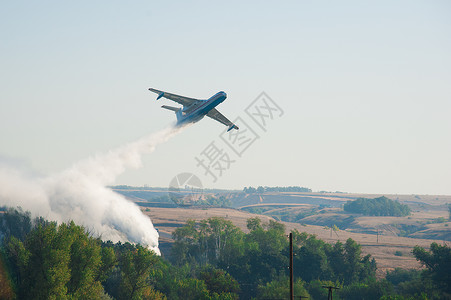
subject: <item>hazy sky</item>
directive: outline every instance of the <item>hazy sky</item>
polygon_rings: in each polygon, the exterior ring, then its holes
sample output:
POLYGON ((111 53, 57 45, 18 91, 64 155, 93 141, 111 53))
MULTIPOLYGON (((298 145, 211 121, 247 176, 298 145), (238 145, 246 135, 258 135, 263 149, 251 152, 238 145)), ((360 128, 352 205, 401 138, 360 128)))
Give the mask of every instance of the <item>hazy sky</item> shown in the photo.
POLYGON ((155 101, 156 95, 146 90, 151 87, 196 98, 206 98, 223 89, 229 98, 217 108, 232 121, 238 116, 259 136, 239 157, 221 138, 225 126, 207 118, 185 130, 144 158, 142 169, 127 171, 117 179, 117 184, 144 185, 167 187, 172 178, 182 172, 195 173, 208 188, 239 188, 262 185, 273 186, 301 185, 317 190, 376 193, 451 194, 451 1, 294 1, 290 2, 234 1, 221 2, 205 1, 154 1, 0 1, 0 159, 28 167, 41 174, 51 174, 65 169, 81 159, 110 150, 166 127, 175 119, 173 112, 161 109, 162 104, 175 105, 168 100, 155 101), (284 112, 268 121, 264 132, 244 111, 264 91, 284 112), (233 161, 216 182, 195 162, 212 143, 233 161))

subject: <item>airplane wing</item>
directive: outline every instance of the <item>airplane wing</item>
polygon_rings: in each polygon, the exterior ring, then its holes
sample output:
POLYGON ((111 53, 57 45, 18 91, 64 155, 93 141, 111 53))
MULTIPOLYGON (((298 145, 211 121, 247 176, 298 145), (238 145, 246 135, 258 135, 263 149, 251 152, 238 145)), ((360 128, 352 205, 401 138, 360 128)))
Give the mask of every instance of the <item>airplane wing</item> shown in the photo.
POLYGON ((195 102, 201 101, 202 100, 187 97, 169 93, 155 89, 151 88, 148 90, 158 94, 157 100, 163 97, 176 102, 184 106, 189 106, 195 102))
POLYGON ((229 120, 217 110, 215 109, 217 108, 214 108, 208 112, 207 115, 209 117, 229 127, 229 130, 234 129, 239 129, 238 126, 237 126, 229 120))

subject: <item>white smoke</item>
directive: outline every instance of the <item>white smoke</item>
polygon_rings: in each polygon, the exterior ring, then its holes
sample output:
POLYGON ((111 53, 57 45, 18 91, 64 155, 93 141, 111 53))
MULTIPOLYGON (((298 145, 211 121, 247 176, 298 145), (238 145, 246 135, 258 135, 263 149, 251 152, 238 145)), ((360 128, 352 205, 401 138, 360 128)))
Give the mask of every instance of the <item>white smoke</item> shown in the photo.
POLYGON ((33 215, 60 222, 71 220, 78 224, 82 225, 105 240, 139 243, 147 246, 159 254, 158 243, 158 234, 149 218, 143 214, 137 205, 127 200, 121 195, 114 192, 106 186, 114 183, 115 179, 129 167, 136 168, 141 167, 141 156, 154 150, 157 145, 163 143, 182 130, 181 128, 172 126, 151 135, 102 155, 98 155, 79 162, 60 173, 45 177, 28 176, 17 168, 0 164, 0 204, 13 207, 20 206, 25 210, 29 210, 33 215))

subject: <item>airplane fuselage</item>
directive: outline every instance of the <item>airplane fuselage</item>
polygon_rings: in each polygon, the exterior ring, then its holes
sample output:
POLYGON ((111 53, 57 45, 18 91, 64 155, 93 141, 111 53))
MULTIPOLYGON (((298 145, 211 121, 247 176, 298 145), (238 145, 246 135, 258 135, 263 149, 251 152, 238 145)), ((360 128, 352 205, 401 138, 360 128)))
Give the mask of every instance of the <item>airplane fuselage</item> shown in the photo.
POLYGON ((207 116, 212 119, 227 126, 228 127, 227 131, 234 129, 239 131, 239 127, 228 119, 215 108, 227 98, 227 94, 222 91, 217 93, 208 99, 204 100, 186 97, 166 92, 152 88, 149 88, 150 91, 158 94, 157 99, 166 98, 184 106, 182 108, 178 107, 163 105, 161 107, 175 112, 177 119, 177 124, 175 125, 181 126, 188 123, 193 123, 199 121, 205 116, 207 116))
POLYGON ((177 125, 181 126, 188 123, 194 123, 200 120, 211 110, 224 101, 227 97, 226 93, 222 91, 217 93, 208 99, 182 108, 176 112, 177 121, 177 125))

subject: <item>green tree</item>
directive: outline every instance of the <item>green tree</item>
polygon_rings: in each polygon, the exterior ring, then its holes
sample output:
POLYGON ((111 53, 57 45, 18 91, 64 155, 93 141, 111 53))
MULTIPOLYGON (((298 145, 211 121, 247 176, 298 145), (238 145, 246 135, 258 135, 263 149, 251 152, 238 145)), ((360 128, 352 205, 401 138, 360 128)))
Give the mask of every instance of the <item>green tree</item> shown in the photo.
POLYGON ((178 292, 179 299, 194 300, 210 300, 209 292, 205 283, 201 280, 193 278, 188 278, 179 282, 178 292))
MULTIPOLYGON (((189 269, 195 269, 197 265, 205 266, 209 264, 217 268, 227 271, 243 288, 240 294, 241 298, 248 299, 257 295, 258 287, 262 288, 269 282, 276 281, 281 278, 288 275, 288 264, 289 244, 284 225, 271 220, 268 224, 262 224, 260 219, 256 218, 248 219, 247 224, 250 232, 245 234, 227 220, 219 218, 211 218, 198 222, 188 221, 186 225, 177 229, 173 234, 175 241, 171 254, 174 262, 180 270, 188 269, 183 276, 176 275, 173 282, 183 282, 188 277, 189 269)), ((334 246, 303 232, 294 231, 294 269, 295 277, 306 281, 323 280, 329 280, 349 284, 353 282, 366 282, 370 279, 375 277, 376 264, 370 255, 362 256, 360 245, 351 239, 344 244, 338 241, 334 246)), ((178 299, 178 290, 169 288, 172 284, 163 278, 164 288, 160 282, 155 284, 156 288, 166 294, 171 299, 178 299)), ((209 297, 224 296, 226 288, 213 289, 209 297)), ((204 281, 208 286, 207 291, 211 289, 210 280, 203 276, 191 274, 191 276, 204 281)), ((171 274, 171 268, 167 267, 163 274, 171 274)))
POLYGON ((223 270, 215 268, 212 266, 205 266, 199 270, 198 278, 204 281, 211 295, 215 293, 219 295, 225 293, 227 293, 235 299, 238 299, 238 293, 240 292, 240 288, 238 282, 229 274, 223 270))
POLYGON ((18 207, 19 208, 9 208, 4 212, 0 216, 0 235, 5 239, 10 238, 8 237, 13 236, 22 241, 24 240, 26 235, 30 232, 32 228, 31 213, 27 211, 28 212, 23 212, 22 208, 18 207))
POLYGON ((173 236, 175 242, 171 252, 173 262, 178 265, 182 265, 186 263, 196 263, 207 264, 212 263, 216 264, 221 261, 227 263, 231 256, 237 255, 238 250, 236 246, 238 241, 243 237, 243 232, 230 221, 223 218, 213 217, 206 220, 203 220, 197 224, 194 220, 187 221, 186 225, 174 231, 173 236))
POLYGON ((15 283, 18 289, 18 297, 24 299, 65 299, 69 298, 84 299, 100 299, 104 294, 100 280, 105 277, 112 267, 112 262, 102 261, 103 258, 99 240, 92 237, 81 227, 76 225, 72 222, 68 224, 64 223, 58 226, 55 222, 48 222, 43 225, 39 224, 28 234, 23 242, 13 237, 10 238, 5 249, 6 255, 13 266, 15 283))
POLYGON ((394 291, 393 287, 388 281, 384 280, 380 281, 372 280, 366 283, 353 282, 349 285, 344 287, 336 292, 342 299, 351 300, 359 300, 363 299, 368 300, 379 300, 383 296, 393 295, 394 291))
POLYGON ((419 279, 414 279, 410 281, 405 281, 398 284, 395 288, 397 294, 405 298, 402 299, 410 299, 414 300, 419 299, 447 299, 443 295, 442 291, 438 290, 436 286, 430 278, 417 278, 419 279))
MULTIPOLYGON (((257 299, 285 299, 289 298, 290 292, 290 282, 288 277, 282 277, 282 278, 268 282, 263 285, 259 285, 258 288, 257 299)), ((308 297, 310 296, 308 292, 304 287, 304 283, 299 279, 294 282, 294 295, 296 300, 301 296, 308 297)))
POLYGON ((408 270, 399 268, 396 268, 390 272, 387 271, 386 276, 386 280, 390 282, 395 286, 403 282, 411 281, 420 278, 420 273, 422 273, 418 270, 412 269, 408 270))
POLYGON ((283 235, 285 234, 285 225, 281 223, 277 222, 273 220, 269 220, 269 222, 267 226, 268 231, 274 231, 276 234, 283 235))
POLYGON ((67 299, 67 285, 70 279, 70 268, 69 270, 71 237, 60 233, 56 223, 51 223, 47 226, 43 227, 40 225, 27 236, 24 244, 23 253, 19 253, 18 258, 19 267, 21 270, 21 281, 19 285, 20 297, 27 299, 49 299, 53 298, 60 299, 67 299))
POLYGON ((179 266, 173 266, 163 259, 159 259, 158 263, 152 267, 151 273, 149 279, 155 290, 160 292, 172 300, 197 299, 227 299, 234 300, 238 298, 236 292, 238 283, 228 274, 224 271, 210 266, 204 266, 194 270, 194 266, 187 265, 179 266))
POLYGON ((247 227, 250 231, 259 230, 257 229, 262 229, 261 220, 260 218, 256 217, 255 217, 247 220, 247 227))
POLYGON ((89 299, 93 297, 92 295, 101 295, 103 292, 103 288, 99 279, 102 274, 99 271, 109 272, 109 268, 102 270, 102 252, 99 241, 88 236, 83 227, 77 226, 72 222, 68 225, 62 224, 59 229, 61 235, 70 236, 72 242, 70 246, 70 260, 68 266, 70 270, 70 279, 67 284, 68 294, 78 299, 89 299))
POLYGON ((344 211, 352 213, 357 213, 366 215, 385 216, 406 216, 410 214, 411 210, 407 205, 399 203, 398 201, 394 201, 384 196, 382 197, 372 199, 360 198, 353 201, 347 201, 344 205, 344 211))
MULTIPOLYGON (((241 242, 237 243, 237 247, 241 247, 242 251, 240 255, 231 256, 227 264, 221 264, 220 266, 228 271, 238 282, 246 287, 241 295, 245 299, 256 295, 257 286, 265 283, 286 274, 287 269, 279 267, 288 265, 288 240, 284 231, 284 226, 276 222, 272 222, 266 226, 255 226, 253 230, 243 238, 241 242), (266 231, 263 227, 267 227, 266 231)), ((258 221, 253 224, 259 224, 258 221)))
POLYGON ((362 258, 361 255, 361 245, 357 243, 352 239, 348 239, 344 245, 339 241, 331 248, 326 248, 329 261, 331 267, 334 275, 333 279, 348 284, 355 282, 361 282, 375 277, 376 263, 374 259, 369 255, 362 258))
POLYGON ((309 235, 302 237, 300 237, 295 234, 297 242, 293 252, 297 255, 294 258, 294 275, 300 277, 307 282, 316 279, 329 279, 331 271, 329 266, 325 248, 330 246, 321 240, 317 239, 314 235, 309 235))
POLYGON ((11 279, 10 281, 9 275, 6 268, 5 268, 2 257, 0 257, 0 299, 8 300, 17 298, 16 297, 12 284, 11 279))
POLYGON ((149 277, 151 269, 156 263, 157 259, 156 254, 140 245, 137 245, 133 250, 123 253, 121 259, 121 281, 119 294, 121 299, 141 299, 143 294, 152 290, 152 288, 149 282, 149 277))
POLYGON ((430 251, 426 251, 423 247, 415 246, 412 252, 416 259, 428 269, 423 273, 423 277, 430 277, 440 290, 442 290, 446 295, 451 296, 451 252, 451 248, 446 245, 440 245, 434 242, 430 247, 430 251))

